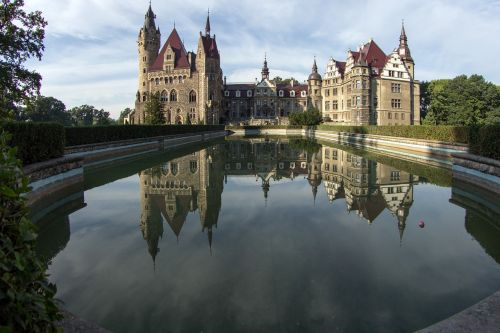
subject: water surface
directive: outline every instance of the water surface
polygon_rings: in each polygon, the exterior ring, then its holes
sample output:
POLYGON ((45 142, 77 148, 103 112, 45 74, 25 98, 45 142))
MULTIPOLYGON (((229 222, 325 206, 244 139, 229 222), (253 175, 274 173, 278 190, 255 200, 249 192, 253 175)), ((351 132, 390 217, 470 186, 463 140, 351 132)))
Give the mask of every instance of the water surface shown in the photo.
POLYGON ((452 185, 450 172, 353 150, 347 147, 331 147, 301 140, 255 138, 250 140, 234 140, 207 146, 193 146, 180 152, 159 154, 137 161, 86 172, 86 191, 68 205, 70 213, 59 213, 41 222, 39 252, 52 259, 49 278, 59 286, 57 296, 71 312, 115 332, 411 332, 443 319, 500 289, 500 232, 498 228, 498 207, 493 204, 483 210, 473 209, 476 192, 452 185))

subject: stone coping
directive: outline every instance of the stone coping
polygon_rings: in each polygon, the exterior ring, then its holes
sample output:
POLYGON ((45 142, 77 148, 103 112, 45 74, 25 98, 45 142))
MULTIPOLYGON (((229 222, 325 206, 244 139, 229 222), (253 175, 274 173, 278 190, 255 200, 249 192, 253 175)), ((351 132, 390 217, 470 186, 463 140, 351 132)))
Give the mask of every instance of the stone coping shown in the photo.
POLYGON ((111 331, 105 329, 97 325, 77 317, 71 313, 65 310, 61 310, 64 318, 59 322, 58 326, 62 329, 64 333, 111 333, 111 331))
POLYGON ((83 158, 76 156, 64 156, 62 157, 53 159, 24 166, 23 169, 24 174, 28 177, 30 183, 69 171, 75 169, 83 167, 83 158))
POLYGON ((497 292, 476 304, 444 320, 416 332, 414 333, 446 333, 450 332, 457 333, 474 333, 478 332, 485 333, 496 333, 500 332, 500 291, 497 292))

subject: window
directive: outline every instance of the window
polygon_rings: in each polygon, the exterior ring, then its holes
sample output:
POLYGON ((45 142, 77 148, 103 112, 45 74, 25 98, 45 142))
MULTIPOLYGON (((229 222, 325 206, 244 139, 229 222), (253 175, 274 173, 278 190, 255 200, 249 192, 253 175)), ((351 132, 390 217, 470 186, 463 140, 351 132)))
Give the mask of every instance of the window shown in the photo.
POLYGON ((356 89, 360 89, 361 87, 361 81, 360 80, 356 80, 356 84, 355 82, 356 89))
POLYGON ((301 91, 301 97, 306 97, 306 91, 301 91))
POLYGON ((330 96, 330 91, 331 90, 327 89, 325 91, 325 96, 328 96, 326 97, 330 96))
POLYGON ((241 93, 238 89, 236 92, 236 97, 241 97, 241 93))
POLYGON ((333 92, 332 92, 334 96, 338 95, 338 88, 333 88, 333 92))
POLYGON ((405 114, 403 113, 401 113, 401 120, 405 120, 405 114))
POLYGON ((400 109, 401 107, 401 99, 391 99, 391 107, 393 108, 400 109))
POLYGON ((355 102, 356 106, 360 106, 361 104, 361 96, 356 96, 355 102))
POLYGON ((338 108, 338 102, 339 101, 336 100, 332 101, 332 108, 333 110, 337 110, 338 108))
POLYGON ((389 77, 395 77, 395 71, 391 70, 389 70, 388 73, 389 77))
POLYGON ((399 78, 403 78, 403 72, 397 72, 397 77, 399 78))
POLYGON ((146 68, 144 68, 143 71, 143 73, 146 73, 146 68))
POLYGON ((168 100, 168 92, 164 90, 161 93, 160 97, 160 101, 163 102, 167 102, 168 100))
POLYGON ((398 118, 399 114, 397 113, 394 114, 394 119, 398 120, 399 116, 398 118))
POLYGON ((167 54, 167 55, 166 59, 169 60, 171 60, 172 57, 171 54, 167 54))
POLYGON ((391 83, 391 91, 394 93, 401 93, 401 84, 397 83, 391 83))
POLYGON ((225 92, 224 90, 224 95, 225 97, 229 97, 230 93, 230 92, 226 90, 225 92))
POLYGON ((170 93, 170 101, 172 102, 176 102, 177 100, 177 92, 174 90, 173 89, 170 93))
POLYGON ((178 171, 179 171, 178 166, 178 164, 176 163, 171 163, 170 167, 172 175, 175 175, 173 176, 177 175, 178 171))
POLYGON ((329 111, 330 109, 330 101, 325 101, 325 111, 329 111))
MULTIPOLYGON (((391 171, 391 175, 390 177, 391 181, 399 181, 400 179, 400 171, 391 171)), ((392 188, 391 188, 392 190, 394 189, 392 188)))
POLYGON ((362 105, 365 106, 368 104, 367 101, 367 96, 365 95, 363 96, 362 97, 362 105))
POLYGON ((347 100, 347 107, 350 108, 351 106, 351 100, 349 100, 351 99, 347 100))
POLYGON ((395 68, 398 68, 400 66, 397 64, 393 64, 394 69, 395 68))
POLYGON ((290 92, 290 97, 295 97, 295 91, 293 90, 291 91, 290 92))
POLYGON ((196 108, 190 108, 190 113, 189 111, 188 117, 191 123, 191 124, 196 123, 196 108))
POLYGON ((197 171, 198 167, 197 161, 190 161, 190 169, 191 173, 195 173, 197 171))
POLYGON ((283 97, 284 95, 284 91, 283 90, 279 90, 279 97, 283 97))
POLYGON ((392 114, 390 111, 388 114, 388 119, 392 119, 392 114))
POLYGON ((247 90, 247 97, 252 97, 252 91, 251 90, 247 90))
POLYGON ((159 85, 159 78, 156 78, 155 80, 155 84, 158 85, 159 85))
POLYGON ((196 102, 196 92, 192 90, 189 94, 189 102, 192 103, 196 102))

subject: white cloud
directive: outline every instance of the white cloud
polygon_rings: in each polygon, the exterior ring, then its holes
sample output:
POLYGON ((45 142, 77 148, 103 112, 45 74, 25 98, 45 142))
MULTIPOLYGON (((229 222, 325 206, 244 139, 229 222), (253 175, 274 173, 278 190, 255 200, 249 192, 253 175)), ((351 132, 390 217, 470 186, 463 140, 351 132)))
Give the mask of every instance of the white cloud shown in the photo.
MULTIPOLYGON (((255 0, 232 1, 228 0, 177 0, 162 2, 155 0, 153 5, 162 34, 162 42, 168 37, 174 22, 188 49, 196 49, 198 32, 204 28, 207 6, 211 11, 212 32, 216 34, 221 54, 223 71, 230 81, 253 81, 260 73, 264 52, 268 53, 271 75, 293 76, 301 81, 307 78, 315 54, 322 73, 328 58, 344 59, 347 49, 353 49, 372 37, 387 54, 397 46, 401 19, 405 18, 405 24, 411 50, 416 62, 416 77, 423 80, 475 73, 481 74, 493 82, 500 83, 500 71, 496 63, 496 56, 500 51, 500 45, 494 41, 500 33, 500 1, 442 0, 427 2, 408 0, 393 2, 361 0, 354 3, 314 0, 306 3, 298 0, 273 1, 255 0)), ((42 62, 31 63, 44 77, 42 93, 64 100, 68 107, 92 103, 97 107, 109 109, 116 118, 121 109, 132 106, 137 85, 136 50, 136 38, 147 8, 147 1, 117 0, 56 0, 52 1, 28 0, 25 4, 29 10, 41 10, 48 22, 45 54, 42 62)))

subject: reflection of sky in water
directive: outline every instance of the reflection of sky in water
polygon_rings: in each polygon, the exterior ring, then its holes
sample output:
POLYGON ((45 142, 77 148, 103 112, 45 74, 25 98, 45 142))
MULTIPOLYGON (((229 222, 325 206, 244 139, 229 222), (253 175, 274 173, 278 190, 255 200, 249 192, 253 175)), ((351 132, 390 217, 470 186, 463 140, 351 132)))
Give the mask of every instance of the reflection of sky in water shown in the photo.
POLYGON ((373 331, 388 332, 413 331, 441 319, 470 305, 500 288, 500 267, 464 229, 465 210, 448 202, 452 190, 428 184, 416 184, 403 238, 401 243, 397 219, 386 208, 371 225, 353 212, 348 213, 344 198, 329 204, 323 183, 319 186, 315 202, 309 185, 303 174, 292 180, 271 181, 266 204, 260 182, 253 176, 229 176, 224 188, 217 227, 213 229, 212 254, 209 247, 206 229, 203 233, 198 211, 188 213, 178 241, 165 221, 154 266, 140 228, 141 211, 138 176, 134 175, 84 193, 88 206, 70 215, 71 238, 65 249, 55 257, 50 268, 51 280, 57 284, 59 297, 70 311, 118 332, 235 332, 373 331), (424 229, 417 227, 420 220, 427 222, 424 229))

